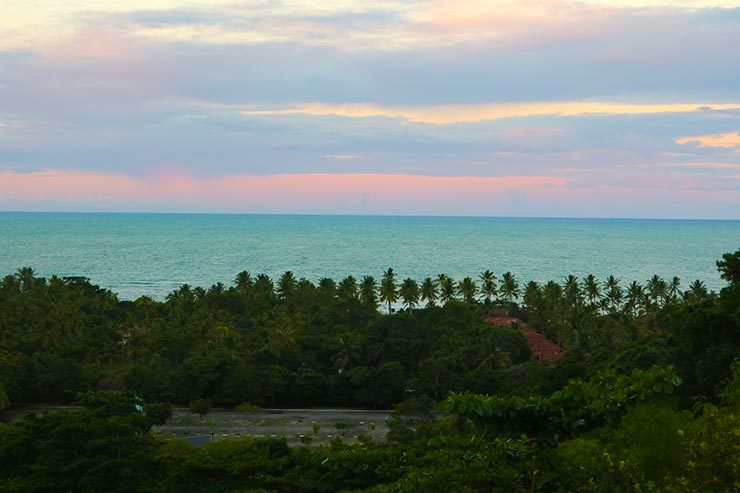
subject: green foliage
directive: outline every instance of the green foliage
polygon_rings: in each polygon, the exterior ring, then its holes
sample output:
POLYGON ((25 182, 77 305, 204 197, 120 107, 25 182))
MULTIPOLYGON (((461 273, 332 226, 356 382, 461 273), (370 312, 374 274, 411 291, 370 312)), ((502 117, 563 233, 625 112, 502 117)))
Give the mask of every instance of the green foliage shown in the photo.
POLYGON ((726 280, 731 284, 740 284, 740 250, 733 253, 728 253, 724 254, 721 260, 717 261, 717 266, 722 278, 726 280))
MULTIPOLYGON (((29 268, 0 280, 0 410, 10 402, 78 402, 80 409, 29 416, 13 426, 0 426, 0 491, 224 491, 389 491, 621 492, 644 491, 735 491, 740 485, 740 286, 737 273, 740 251, 725 255, 717 265, 729 285, 716 295, 697 280, 682 296, 678 277, 668 282, 655 275, 644 283, 568 276, 563 282, 529 283, 523 289, 512 273, 503 274, 499 286, 492 272, 456 280, 442 274, 420 284, 409 278, 398 284, 395 272, 389 268, 378 285, 374 278, 309 281, 287 272, 274 283, 268 276, 240 273, 233 287, 217 284, 207 289, 182 286, 161 302, 146 297, 127 302, 81 278, 39 278, 29 268), (191 403, 191 411, 204 417, 214 403, 254 412, 260 406, 348 406, 396 409, 388 444, 360 434, 356 446, 337 438, 329 445, 290 448, 285 440, 240 439, 193 448, 180 440, 157 441, 149 429, 171 417, 171 405, 156 402, 191 403), (510 314, 563 346, 568 354, 555 365, 529 361, 530 349, 520 329, 492 327, 482 322, 494 306, 506 306, 510 314), (392 313, 400 301, 407 309, 392 313)), ((316 442, 321 425, 313 424, 313 435, 300 439, 305 446, 316 442)), ((350 423, 336 422, 337 430, 346 430, 350 423)))
POLYGON ((248 402, 243 402, 236 406, 235 406, 234 410, 238 412, 247 412, 251 413, 254 412, 258 412, 261 408, 261 407, 255 404, 248 402))
POLYGON ((4 410, 4 409, 10 405, 10 401, 8 397, 2 382, 0 382, 0 411, 4 410))
POLYGON ((488 424, 498 433, 517 435, 521 433, 539 437, 572 436, 594 427, 615 422, 633 403, 650 399, 657 395, 669 395, 681 384, 681 380, 673 367, 655 367, 648 371, 635 370, 629 375, 619 375, 613 371, 605 371, 589 381, 573 380, 562 389, 546 397, 538 396, 527 397, 478 395, 467 392, 450 394, 440 407, 448 412, 488 424))
POLYGON ((208 399, 198 399, 193 401, 189 405, 189 409, 192 414, 197 414, 203 417, 210 411, 212 404, 208 399))
POLYGON ((681 301, 675 279, 670 284, 656 276, 640 287, 645 296, 628 307, 627 295, 615 278, 602 283, 591 276, 582 281, 570 275, 563 283, 526 284, 523 307, 515 304, 522 291, 513 273, 504 274, 499 287, 491 271, 456 281, 443 274, 420 285, 410 278, 400 283, 392 268, 384 273, 380 285, 369 275, 359 282, 350 275, 338 283, 326 278, 315 284, 287 272, 275 283, 266 275, 239 274, 232 288, 217 284, 208 289, 183 286, 161 302, 144 296, 135 301, 120 301, 108 291, 97 288, 84 279, 38 278, 27 268, 0 281, 0 379, 11 402, 70 402, 78 391, 111 389, 131 391, 149 401, 185 404, 201 398, 226 407, 244 402, 273 407, 310 406, 389 407, 403 399, 407 390, 439 400, 451 391, 549 394, 569 377, 595 374, 617 356, 611 367, 623 372, 658 364, 686 365, 687 396, 699 392, 714 400, 740 345, 738 294, 727 288, 719 298, 710 294, 681 301), (520 329, 487 326, 483 320, 495 303, 506 305, 512 313, 565 348, 569 356, 553 368, 520 367, 532 354, 520 329), (411 310, 381 315, 376 308, 380 298, 390 312, 400 300, 411 310), (672 341, 662 347, 656 340, 672 341), (617 355, 631 347, 632 354, 617 355))
POLYGON ((97 397, 86 393, 81 399, 86 408, 76 412, 54 412, 43 415, 30 415, 14 427, 0 430, 0 487, 1 491, 18 492, 36 491, 41 492, 69 491, 94 492, 102 491, 126 492, 135 490, 152 472, 156 443, 149 433, 149 424, 145 416, 128 405, 132 402, 128 396, 108 394, 97 397))
POLYGON ((676 410, 665 400, 638 404, 629 411, 618 428, 604 431, 589 438, 582 438, 566 441, 547 454, 550 462, 558 470, 551 473, 543 486, 543 490, 558 491, 619 492, 648 491, 732 491, 740 480, 740 420, 737 414, 719 410, 712 406, 703 410, 697 417, 688 412, 676 410))
POLYGON ((164 425, 173 414, 171 405, 168 403, 152 403, 143 405, 143 410, 151 425, 158 426, 164 425))

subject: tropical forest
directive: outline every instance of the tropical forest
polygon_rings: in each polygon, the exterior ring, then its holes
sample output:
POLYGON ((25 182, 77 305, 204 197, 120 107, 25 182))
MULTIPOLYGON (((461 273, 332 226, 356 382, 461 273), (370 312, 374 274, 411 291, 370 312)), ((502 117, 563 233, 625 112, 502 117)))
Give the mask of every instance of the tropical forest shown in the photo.
POLYGON ((0 280, 0 492, 436 492, 730 492, 740 490, 740 250, 716 260, 725 287, 713 292, 702 282, 655 276, 641 280, 571 276, 543 283, 521 281, 513 272, 497 273, 487 270, 458 280, 444 274, 420 280, 400 277, 392 267, 373 275, 311 281, 288 271, 276 278, 242 271, 231 281, 204 288, 184 285, 161 300, 145 296, 127 301, 81 277, 41 277, 28 267, 0 280), (202 424, 217 413, 244 414, 280 409, 363 410, 380 413, 386 434, 333 435, 323 441, 301 435, 299 442, 283 436, 231 436, 198 444, 161 431, 179 415, 202 424))

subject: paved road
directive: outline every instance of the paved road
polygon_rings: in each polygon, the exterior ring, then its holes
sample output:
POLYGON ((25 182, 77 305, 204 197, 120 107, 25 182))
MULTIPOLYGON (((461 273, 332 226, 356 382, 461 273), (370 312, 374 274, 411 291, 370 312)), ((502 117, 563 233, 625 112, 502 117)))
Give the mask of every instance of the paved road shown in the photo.
MULTIPOLYGON (((216 441, 249 437, 283 437, 292 445, 307 443, 314 445, 327 443, 338 436, 350 443, 354 443, 362 436, 368 436, 374 441, 384 441, 389 429, 385 421, 392 413, 388 410, 325 409, 263 409, 252 412, 239 412, 231 410, 213 409, 203 418, 193 414, 186 408, 175 408, 171 419, 163 426, 154 428, 154 432, 164 439, 204 436, 200 441, 216 441)), ((74 412, 80 408, 75 406, 33 405, 17 408, 11 408, 0 414, 0 421, 11 424, 20 420, 29 412, 69 411, 74 412)))
POLYGON ((390 411, 357 410, 343 409, 264 409, 254 412, 238 412, 227 410, 212 410, 202 419, 185 409, 176 409, 171 419, 162 427, 156 427, 155 431, 163 437, 184 437, 200 435, 212 436, 214 441, 247 437, 285 437, 289 444, 295 445, 307 442, 313 444, 327 443, 337 437, 342 437, 345 441, 353 443, 361 436, 369 436, 374 441, 384 441, 388 431, 385 419, 390 415, 390 411))

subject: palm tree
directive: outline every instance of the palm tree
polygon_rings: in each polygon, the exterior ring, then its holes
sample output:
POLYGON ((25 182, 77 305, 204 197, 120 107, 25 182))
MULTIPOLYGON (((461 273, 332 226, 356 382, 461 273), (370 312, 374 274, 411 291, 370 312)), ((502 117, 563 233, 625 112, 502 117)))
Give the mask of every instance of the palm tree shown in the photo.
POLYGON ((207 294, 215 296, 219 296, 223 294, 225 290, 225 285, 221 282, 217 282, 210 287, 207 294))
POLYGON ((286 271, 280 278, 278 281, 278 285, 277 290, 278 298, 284 301, 291 299, 295 294, 297 286, 297 282, 294 274, 290 271, 286 271))
POLYGON ((334 357, 334 362, 337 368, 344 370, 351 368, 360 363, 361 359, 361 339, 359 335, 351 332, 348 332, 339 337, 337 347, 337 351, 334 357))
POLYGON ((477 371, 483 368, 489 369, 504 368, 511 365, 511 353, 502 351, 499 349, 497 342, 493 336, 490 336, 483 339, 480 346, 481 353, 480 354, 481 358, 477 366, 473 371, 477 371))
POLYGON ((220 350, 220 354, 228 359, 233 361, 238 359, 238 355, 236 350, 238 341, 240 334, 235 330, 224 325, 220 325, 211 329, 206 335, 207 349, 215 349, 220 350))
POLYGON ((488 269, 480 274, 479 278, 481 282, 481 293, 484 297, 485 304, 490 305, 492 299, 496 294, 496 275, 488 269))
POLYGON ((655 274, 652 278, 647 281, 646 286, 648 295, 652 305, 657 307, 660 301, 665 301, 667 294, 668 286, 664 279, 655 274))
POLYGON ((680 287, 681 282, 680 277, 674 276, 671 281, 669 285, 667 290, 670 302, 675 303, 678 299, 679 295, 681 294, 680 287))
POLYGON ((388 304, 388 312, 392 313, 392 305, 397 302, 398 298, 397 288, 395 278, 395 274, 392 268, 389 268, 384 274, 381 281, 380 292, 380 300, 388 304))
POLYGON ((599 282, 593 274, 589 274, 585 279, 583 283, 583 287, 585 294, 590 306, 594 306, 601 296, 601 288, 599 282))
POLYGON ((18 270, 15 276, 20 285, 22 291, 25 292, 29 291, 35 283, 35 270, 29 267, 25 267, 18 270))
POLYGON ((297 349, 298 345, 295 339, 295 333, 299 323, 296 319, 287 315, 281 315, 271 323, 268 329, 268 345, 271 350, 277 354, 281 354, 285 350, 297 349))
POLYGON ((235 330, 224 325, 218 325, 210 330, 206 335, 206 339, 213 341, 222 341, 230 339, 234 339, 238 338, 240 334, 235 330))
POLYGON ((434 306, 437 299, 438 299, 438 295, 437 282, 430 277, 424 278, 421 288, 421 299, 426 301, 428 307, 434 306))
POLYGON ((524 304, 530 309, 534 308, 534 307, 541 298, 542 293, 539 284, 535 281, 531 281, 526 284, 524 292, 524 304))
POLYGON ((502 283, 500 289, 501 294, 502 294, 505 301, 509 304, 513 303, 513 299, 518 299, 519 295, 519 286, 517 281, 514 276, 511 272, 506 272, 502 277, 502 283))
POLYGON ((259 298, 265 299, 271 301, 274 296, 274 286, 272 281, 268 275, 264 274, 259 274, 256 279, 255 284, 255 291, 259 298))
POLYGON ((455 298, 456 290, 456 283, 451 277, 441 274, 438 276, 440 291, 440 301, 445 304, 451 300, 455 298))
POLYGON ((708 291, 705 285, 702 281, 697 279, 690 285, 688 290, 684 294, 684 298, 688 301, 699 301, 705 299, 708 295, 708 291))
POLYGON ((251 274, 247 271, 241 271, 236 277, 234 283, 238 291, 245 295, 252 287, 253 285, 253 280, 251 274))
POLYGON ((472 304, 476 302, 475 297, 477 290, 476 285, 474 281, 471 277, 466 277, 458 284, 458 292, 466 302, 472 304))
POLYGON ((41 342, 42 346, 46 349, 59 347, 63 345, 65 341, 65 338, 61 331, 57 328, 51 328, 41 333, 41 342))
POLYGON ((333 301, 337 293, 337 287, 336 283, 332 278, 322 277, 318 283, 317 289, 317 293, 321 302, 326 303, 333 301))
POLYGON ((377 285, 373 276, 364 276, 360 284, 360 300, 362 304, 377 310, 378 305, 377 290, 377 285))
POLYGON ((577 306, 581 305, 583 299, 583 295, 578 278, 571 274, 566 277, 563 287, 563 290, 566 301, 570 306, 577 306))
POLYGON ((626 297, 625 310, 633 316, 641 314, 646 299, 643 287, 634 280, 628 287, 626 297))
POLYGON ((607 278, 606 285, 606 291, 605 296, 609 303, 610 309, 612 313, 616 313, 619 310, 623 296, 623 292, 621 287, 619 285, 620 280, 612 275, 607 278))
POLYGON ((135 301, 135 305, 139 311, 143 314, 144 324, 145 326, 149 327, 150 323, 150 317, 156 310, 155 306, 155 302, 150 296, 145 295, 141 296, 135 301))
POLYGON ((399 290, 399 295, 403 301, 404 305, 410 310, 414 308, 418 304, 420 295, 418 283, 414 279, 408 278, 403 281, 399 290))
POLYGON ((358 287, 356 279, 350 275, 341 280, 338 286, 338 297, 345 301, 349 300, 356 299, 358 295, 358 287))

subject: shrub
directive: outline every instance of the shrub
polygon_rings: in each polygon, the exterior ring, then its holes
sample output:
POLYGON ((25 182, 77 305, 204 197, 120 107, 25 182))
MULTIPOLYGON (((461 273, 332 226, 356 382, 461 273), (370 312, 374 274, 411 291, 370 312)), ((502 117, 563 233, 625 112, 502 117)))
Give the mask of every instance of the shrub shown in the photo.
POLYGON ((210 410, 212 403, 207 399, 198 399, 190 403, 189 408, 192 414, 197 414, 201 416, 201 418, 205 416, 210 410))

